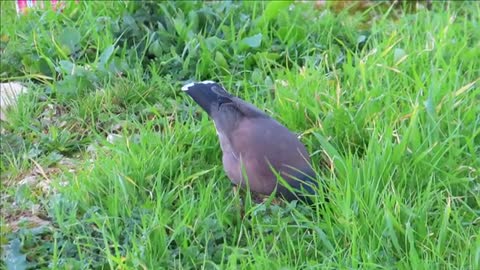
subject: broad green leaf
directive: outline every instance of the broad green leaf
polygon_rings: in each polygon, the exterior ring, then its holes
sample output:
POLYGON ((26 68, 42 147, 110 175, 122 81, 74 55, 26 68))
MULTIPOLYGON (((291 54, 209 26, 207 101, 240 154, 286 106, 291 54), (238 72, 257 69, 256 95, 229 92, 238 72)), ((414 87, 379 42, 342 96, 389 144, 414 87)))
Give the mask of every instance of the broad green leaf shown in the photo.
POLYGON ((78 30, 72 27, 68 27, 70 28, 65 28, 63 32, 59 35, 58 39, 63 48, 67 48, 69 50, 69 54, 75 51, 79 44, 81 39, 81 36, 78 30))
POLYGON ((70 61, 65 60, 61 60, 60 62, 59 60, 59 68, 58 66, 57 71, 61 72, 65 74, 72 74, 75 64, 70 61))
POLYGON ((5 248, 4 252, 4 257, 7 269, 10 270, 20 270, 27 269, 28 265, 26 258, 26 255, 21 253, 21 245, 20 241, 17 237, 16 239, 12 240, 10 244, 5 248))
POLYGON ((99 58, 99 63, 102 67, 103 66, 107 63, 114 51, 115 47, 114 45, 110 45, 103 51, 99 58))
POLYGON ((227 69, 228 67, 228 63, 227 61, 221 52, 217 51, 215 55, 215 61, 217 64, 218 65, 223 68, 227 69))
POLYGON ((294 1, 272 1, 267 4, 267 5, 262 16, 263 20, 267 22, 268 22, 278 15, 280 11, 287 9, 293 2, 294 1))
POLYGON ((219 38, 214 36, 215 37, 209 37, 205 39, 205 43, 207 47, 210 51, 212 51, 221 46, 225 43, 225 41, 219 38))
POLYGON ((262 34, 260 33, 246 38, 245 38, 241 41, 241 45, 242 44, 246 45, 251 48, 256 48, 260 46, 261 44, 262 38, 262 34))
POLYGON ((160 57, 162 55, 163 51, 162 47, 159 41, 160 40, 155 40, 150 46, 148 50, 150 52, 148 53, 154 54, 156 57, 160 57))

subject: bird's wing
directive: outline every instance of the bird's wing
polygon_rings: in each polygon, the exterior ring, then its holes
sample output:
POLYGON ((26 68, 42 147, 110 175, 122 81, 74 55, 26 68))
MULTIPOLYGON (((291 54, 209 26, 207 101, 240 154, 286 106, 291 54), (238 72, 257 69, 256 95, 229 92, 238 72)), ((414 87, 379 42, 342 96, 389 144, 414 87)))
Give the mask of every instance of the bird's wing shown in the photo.
POLYGON ((259 187, 263 190, 270 190, 274 188, 277 183, 277 178, 273 170, 274 170, 287 180, 294 188, 299 186, 291 176, 295 176, 299 177, 303 173, 313 176, 313 170, 311 169, 309 156, 303 144, 286 128, 274 120, 269 118, 243 118, 229 136, 232 150, 240 156, 248 176, 251 186, 255 187, 259 187))

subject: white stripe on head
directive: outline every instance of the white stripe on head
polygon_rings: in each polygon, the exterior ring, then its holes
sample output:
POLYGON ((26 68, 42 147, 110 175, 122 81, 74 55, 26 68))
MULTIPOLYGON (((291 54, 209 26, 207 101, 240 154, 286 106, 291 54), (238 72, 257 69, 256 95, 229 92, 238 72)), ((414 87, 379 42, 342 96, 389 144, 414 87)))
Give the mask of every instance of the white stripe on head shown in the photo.
POLYGON ((182 86, 181 90, 184 91, 189 91, 187 90, 195 84, 195 82, 191 82, 193 83, 189 83, 183 86, 182 86))
POLYGON ((181 90, 184 91, 188 91, 190 87, 191 87, 197 84, 216 84, 216 82, 214 81, 208 80, 204 80, 206 81, 196 82, 192 82, 187 84, 183 86, 182 86, 181 90))

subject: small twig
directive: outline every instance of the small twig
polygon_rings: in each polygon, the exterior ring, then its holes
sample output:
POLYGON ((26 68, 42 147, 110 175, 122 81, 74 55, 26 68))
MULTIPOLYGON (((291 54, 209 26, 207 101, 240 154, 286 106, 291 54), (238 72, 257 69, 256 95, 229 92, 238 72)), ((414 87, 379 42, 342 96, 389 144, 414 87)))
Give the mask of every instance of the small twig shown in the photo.
POLYGON ((50 181, 51 181, 39 163, 37 163, 34 159, 30 158, 30 159, 35 165, 39 171, 40 174, 45 180, 50 181))

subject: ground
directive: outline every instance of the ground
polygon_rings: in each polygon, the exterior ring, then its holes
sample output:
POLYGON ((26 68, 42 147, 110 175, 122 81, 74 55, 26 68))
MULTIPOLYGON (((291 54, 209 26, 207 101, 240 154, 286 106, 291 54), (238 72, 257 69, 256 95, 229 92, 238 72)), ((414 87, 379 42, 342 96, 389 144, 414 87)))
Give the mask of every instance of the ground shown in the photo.
POLYGON ((67 4, 61 13, 47 8, 16 16, 14 2, 1 2, 1 82, 21 82, 28 90, 2 115, 1 132, 1 225, 2 269, 199 269, 349 269, 353 268, 422 269, 480 269, 480 49, 480 5, 476 2, 432 2, 431 11, 420 6, 414 11, 382 1, 366 3, 350 8, 329 2, 189 2, 167 3, 81 1, 67 4), (300 136, 310 153, 319 178, 325 188, 312 207, 295 202, 256 202, 245 192, 234 193, 221 165, 221 153, 214 126, 205 113, 179 89, 190 80, 214 80, 222 83, 228 90, 264 110, 300 136))

